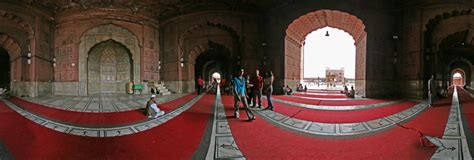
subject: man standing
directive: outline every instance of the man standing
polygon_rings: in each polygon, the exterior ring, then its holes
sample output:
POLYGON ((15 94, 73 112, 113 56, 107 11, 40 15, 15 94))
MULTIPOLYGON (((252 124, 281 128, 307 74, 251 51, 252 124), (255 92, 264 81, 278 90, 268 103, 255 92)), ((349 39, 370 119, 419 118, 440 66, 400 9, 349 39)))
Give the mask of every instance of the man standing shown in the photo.
POLYGON ((434 75, 431 75, 431 77, 428 81, 428 93, 429 107, 433 107, 432 106, 434 102, 434 99, 436 95, 436 90, 437 84, 435 78, 434 80, 434 75))
POLYGON ((253 86, 252 88, 253 92, 253 107, 257 107, 256 106, 257 96, 258 98, 258 107, 261 108, 262 104, 262 97, 263 83, 263 79, 259 74, 259 70, 256 70, 256 73, 255 78, 254 76, 252 80, 253 86))
POLYGON ((200 95, 202 91, 200 90, 202 90, 204 85, 204 81, 201 77, 200 75, 197 80, 198 88, 197 87, 198 93, 198 95, 200 95))
POLYGON ((243 69, 239 70, 239 71, 237 76, 233 78, 233 82, 234 102, 234 113, 236 118, 239 118, 239 101, 242 102, 243 105, 249 119, 247 120, 251 121, 256 119, 256 118, 252 112, 248 107, 248 105, 246 97, 246 79, 243 77, 244 71, 243 69))

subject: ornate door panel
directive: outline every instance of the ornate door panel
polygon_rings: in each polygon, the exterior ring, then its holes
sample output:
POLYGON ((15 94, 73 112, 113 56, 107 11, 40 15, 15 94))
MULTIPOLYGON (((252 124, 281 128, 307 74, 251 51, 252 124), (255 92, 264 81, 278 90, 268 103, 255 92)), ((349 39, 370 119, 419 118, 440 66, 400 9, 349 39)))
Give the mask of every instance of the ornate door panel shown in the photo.
POLYGON ((108 93, 126 93, 125 86, 127 82, 131 80, 131 62, 130 55, 127 49, 121 45, 112 41, 108 41, 103 43, 99 44, 91 50, 88 60, 88 84, 89 94, 108 93))
POLYGON ((100 52, 104 49, 100 48, 102 49, 94 49, 91 53, 88 58, 88 94, 100 94, 100 52))
POLYGON ((116 78, 117 72, 116 74, 116 69, 117 61, 116 54, 111 47, 107 47, 102 53, 100 60, 100 78, 101 76, 100 85, 101 93, 115 93, 116 91, 116 83, 115 85, 116 78))
POLYGON ((116 92, 121 93, 126 93, 126 83, 130 81, 132 76, 131 75, 132 70, 131 69, 131 60, 129 55, 127 51, 122 49, 123 50, 117 50, 116 52, 117 56, 116 73, 116 92))

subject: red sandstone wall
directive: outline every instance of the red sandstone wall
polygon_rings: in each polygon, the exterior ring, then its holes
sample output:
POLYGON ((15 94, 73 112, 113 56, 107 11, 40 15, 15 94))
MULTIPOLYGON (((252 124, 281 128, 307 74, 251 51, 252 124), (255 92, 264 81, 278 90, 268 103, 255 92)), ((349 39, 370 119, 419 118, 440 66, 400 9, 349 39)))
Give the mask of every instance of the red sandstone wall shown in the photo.
POLYGON ((86 31, 98 26, 109 24, 113 24, 126 29, 133 33, 135 37, 139 42, 141 58, 141 76, 140 80, 159 80, 158 64, 159 58, 158 54, 159 48, 158 29, 152 24, 156 22, 151 22, 132 15, 114 15, 114 13, 107 13, 107 11, 84 11, 86 12, 72 13, 58 16, 57 20, 59 23, 56 27, 54 47, 57 61, 57 66, 55 72, 55 81, 62 82, 71 82, 78 81, 79 77, 79 70, 78 66, 79 60, 79 49, 80 39, 86 31), (128 17, 119 19, 120 16, 128 17), (75 66, 71 66, 74 62, 75 66))
POLYGON ((162 22, 162 38, 166 40, 161 43, 162 50, 161 55, 163 57, 161 75, 168 75, 163 78, 172 90, 179 92, 188 92, 194 90, 194 67, 196 58, 202 53, 209 49, 208 42, 210 41, 225 47, 229 51, 231 55, 225 55, 231 58, 225 63, 232 67, 231 72, 237 68, 237 55, 241 60, 240 66, 249 71, 253 71, 258 68, 263 68, 262 63, 262 35, 260 22, 258 20, 259 16, 255 15, 233 12, 200 12, 181 16, 162 22), (182 54, 185 62, 184 67, 180 67, 180 60, 182 54))
POLYGON ((459 11, 469 9, 472 3, 471 1, 461 0, 448 1, 432 0, 420 0, 416 1, 408 1, 404 4, 405 8, 402 12, 401 26, 401 46, 400 79, 399 87, 401 87, 400 94, 405 97, 409 97, 418 98, 425 97, 427 92, 426 82, 431 74, 435 73, 439 75, 437 78, 443 77, 444 80, 445 78, 444 68, 446 67, 441 57, 436 57, 435 53, 439 52, 438 43, 448 35, 457 32, 463 28, 467 30, 466 25, 467 21, 460 20, 456 18, 448 18, 449 23, 441 22, 440 24, 436 25, 434 30, 427 35, 427 27, 431 20, 432 21, 446 17, 446 13, 453 13, 453 11, 459 11))
MULTIPOLYGON (((21 3, 12 4, 4 2, 0 2, 0 31, 15 41, 15 43, 11 43, 19 46, 18 53, 13 53, 17 51, 9 51, 12 59, 12 83, 13 92, 18 95, 25 95, 34 96, 51 93, 51 88, 49 82, 51 82, 53 73, 51 59, 52 55, 51 46, 52 31, 49 19, 51 17, 49 13, 21 3), (31 60, 31 64, 28 64, 26 56, 29 51, 32 55, 31 60), (29 6, 31 9, 26 10, 29 6)), ((3 46, 8 51, 11 45, 3 46)))
MULTIPOLYGON (((396 15, 393 11, 397 5, 393 2, 372 0, 361 3, 357 0, 335 1, 328 3, 324 1, 314 0, 313 1, 306 0, 302 1, 295 1, 269 11, 266 23, 266 38, 268 42, 265 53, 271 54, 274 59, 270 60, 271 68, 275 72, 277 84, 277 89, 286 84, 292 85, 299 82, 301 76, 298 67, 299 63, 295 62, 295 58, 299 58, 297 45, 286 46, 289 42, 285 41, 286 31, 289 25, 297 18, 308 13, 324 9, 327 10, 334 10, 344 12, 354 16, 362 20, 367 34, 366 47, 360 47, 359 51, 366 50, 366 58, 362 57, 361 61, 365 61, 366 68, 364 73, 358 70, 367 85, 363 88, 366 96, 370 97, 393 96, 396 82, 394 72, 395 65, 393 62, 394 45, 392 36, 398 34, 396 22, 396 15), (290 55, 286 55, 285 52, 291 50, 294 52, 290 55), (293 59, 286 59, 291 56, 293 59)), ((354 24, 347 23, 344 17, 332 16, 329 21, 334 20, 331 22, 323 22, 331 24, 342 24, 338 27, 357 28, 354 24)), ((313 22, 306 20, 308 22, 302 24, 302 28, 306 28, 305 24, 310 26, 313 22)), ((357 42, 361 33, 354 33, 354 36, 357 42)), ((292 31, 301 36, 305 36, 306 33, 299 33, 302 31, 292 31)))

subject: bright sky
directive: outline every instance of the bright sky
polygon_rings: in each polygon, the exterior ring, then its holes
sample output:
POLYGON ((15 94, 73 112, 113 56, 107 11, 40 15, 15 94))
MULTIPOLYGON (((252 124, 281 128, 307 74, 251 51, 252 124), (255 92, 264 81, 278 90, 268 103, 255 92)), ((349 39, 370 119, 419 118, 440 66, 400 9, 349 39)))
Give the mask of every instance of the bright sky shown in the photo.
POLYGON ((456 73, 452 76, 455 78, 461 78, 463 76, 461 74, 457 72, 458 73, 456 73))
POLYGON ((304 53, 304 77, 325 77, 325 73, 326 67, 333 69, 339 69, 343 67, 345 71, 345 78, 355 78, 355 49, 354 40, 350 34, 342 30, 330 27, 325 27, 312 32, 306 36, 305 40, 304 53), (325 36, 327 30, 330 36, 325 36))
POLYGON ((216 72, 212 74, 212 77, 218 79, 222 78, 221 77, 221 75, 217 72, 216 72))

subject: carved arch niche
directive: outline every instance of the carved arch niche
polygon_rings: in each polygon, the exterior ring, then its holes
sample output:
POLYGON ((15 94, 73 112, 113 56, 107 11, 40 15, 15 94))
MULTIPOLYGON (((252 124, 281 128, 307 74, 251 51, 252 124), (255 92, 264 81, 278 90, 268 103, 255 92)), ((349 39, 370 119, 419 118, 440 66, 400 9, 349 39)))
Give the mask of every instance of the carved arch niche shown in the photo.
POLYGON ((92 48, 96 45, 109 40, 112 40, 124 46, 130 51, 133 71, 132 72, 133 77, 131 78, 135 82, 140 82, 141 78, 141 50, 137 36, 133 34, 130 30, 114 24, 105 24, 90 29, 83 33, 80 39, 79 50, 79 95, 87 95, 87 79, 88 81, 87 72, 87 62, 89 53, 92 48))

